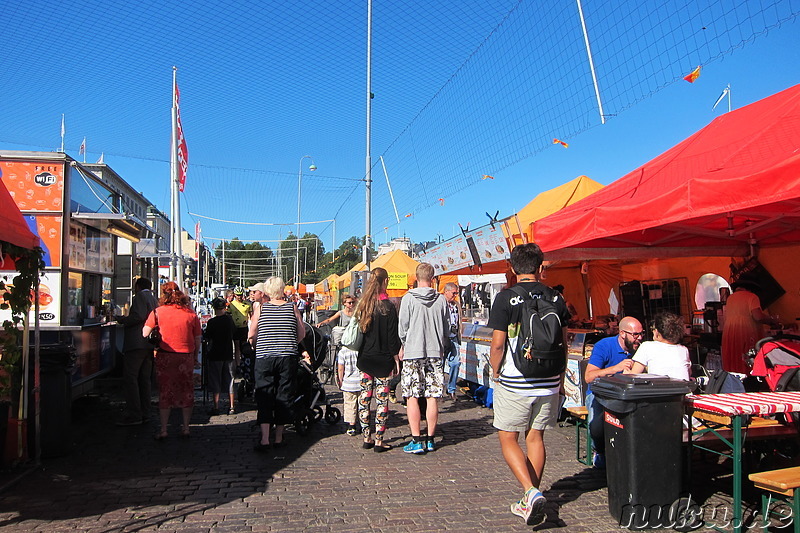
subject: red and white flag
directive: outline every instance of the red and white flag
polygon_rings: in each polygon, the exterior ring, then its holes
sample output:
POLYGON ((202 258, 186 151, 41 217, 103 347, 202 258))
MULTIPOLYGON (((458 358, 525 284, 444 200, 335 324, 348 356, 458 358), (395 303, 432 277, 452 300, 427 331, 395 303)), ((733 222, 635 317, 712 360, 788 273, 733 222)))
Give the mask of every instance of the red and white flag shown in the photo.
POLYGON ((197 221, 195 227, 195 252, 194 259, 197 260, 199 259, 199 254, 201 238, 201 228, 200 221, 197 221))
POLYGON ((176 81, 175 86, 175 102, 177 121, 177 157, 178 167, 179 189, 180 192, 184 192, 185 185, 188 166, 188 150, 181 123, 180 108, 179 99, 180 101, 180 94, 176 81))
POLYGON ((86 146, 86 138, 84 137, 79 149, 79 155, 85 154, 86 146))

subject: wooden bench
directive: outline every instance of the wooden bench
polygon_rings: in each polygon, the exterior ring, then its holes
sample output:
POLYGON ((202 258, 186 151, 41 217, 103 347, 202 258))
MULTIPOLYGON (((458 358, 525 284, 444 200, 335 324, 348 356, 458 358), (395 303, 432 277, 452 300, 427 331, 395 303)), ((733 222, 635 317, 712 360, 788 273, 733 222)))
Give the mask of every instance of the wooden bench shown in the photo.
POLYGON ((566 409, 570 417, 574 421, 576 429, 576 459, 583 464, 590 466, 592 465, 592 444, 588 421, 588 410, 586 406, 574 406, 566 409), (585 435, 585 451, 582 451, 581 440, 582 442, 581 433, 583 431, 585 435))
POLYGON ((792 511, 791 517, 783 517, 792 519, 794 533, 800 533, 800 498, 795 498, 795 491, 800 485, 800 466, 750 474, 749 479, 754 482, 755 487, 765 491, 762 495, 762 530, 767 531, 770 515, 769 504, 774 494, 790 503, 792 511))
MULTIPOLYGON (((796 426, 792 424, 785 424, 775 419, 758 417, 754 416, 750 420, 745 431, 746 441, 793 437, 798 435, 796 426)), ((708 413, 703 413, 702 417, 706 423, 692 428, 692 433, 700 433, 692 438, 694 443, 711 441, 722 438, 730 441, 733 437, 733 431, 730 427, 730 418, 722 416, 716 417, 708 413)), ((683 443, 688 442, 688 431, 684 431, 683 443)))

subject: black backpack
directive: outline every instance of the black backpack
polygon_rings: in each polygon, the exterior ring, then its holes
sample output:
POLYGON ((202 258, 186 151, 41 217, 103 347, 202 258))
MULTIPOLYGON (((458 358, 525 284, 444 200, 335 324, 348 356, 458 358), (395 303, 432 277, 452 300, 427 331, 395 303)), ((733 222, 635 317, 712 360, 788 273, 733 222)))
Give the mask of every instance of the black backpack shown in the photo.
POLYGON ((515 365, 525 378, 545 378, 555 376, 564 372, 566 368, 566 351, 563 335, 563 325, 555 304, 559 294, 547 286, 541 284, 529 293, 517 284, 510 289, 522 298, 521 310, 522 314, 516 347, 511 353, 515 365))

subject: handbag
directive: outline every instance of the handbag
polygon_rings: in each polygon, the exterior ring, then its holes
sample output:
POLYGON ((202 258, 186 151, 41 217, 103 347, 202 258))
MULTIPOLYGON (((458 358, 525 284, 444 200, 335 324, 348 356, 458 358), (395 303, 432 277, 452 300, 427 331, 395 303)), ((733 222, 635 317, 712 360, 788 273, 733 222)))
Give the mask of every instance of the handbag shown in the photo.
POLYGON ((354 314, 347 326, 345 328, 341 340, 341 345, 349 349, 356 351, 360 348, 363 341, 363 334, 359 326, 359 324, 355 314, 354 314))
POLYGON ((154 328, 150 332, 146 339, 155 349, 159 349, 162 339, 158 323, 158 319, 156 310, 153 311, 154 315, 156 324, 154 328))

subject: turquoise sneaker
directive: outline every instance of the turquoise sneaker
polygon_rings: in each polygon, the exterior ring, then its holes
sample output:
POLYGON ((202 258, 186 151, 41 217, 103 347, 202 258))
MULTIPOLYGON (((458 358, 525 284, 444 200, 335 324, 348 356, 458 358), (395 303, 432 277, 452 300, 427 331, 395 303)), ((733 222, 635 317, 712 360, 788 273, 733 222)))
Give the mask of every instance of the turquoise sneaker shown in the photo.
POLYGON ((426 452, 434 452, 436 448, 435 444, 434 439, 433 437, 429 437, 426 441, 426 452))
POLYGON ((403 451, 410 454, 423 454, 427 452, 427 447, 425 443, 416 440, 412 438, 412 439, 408 444, 404 446, 403 451))

